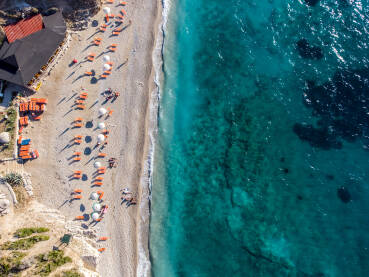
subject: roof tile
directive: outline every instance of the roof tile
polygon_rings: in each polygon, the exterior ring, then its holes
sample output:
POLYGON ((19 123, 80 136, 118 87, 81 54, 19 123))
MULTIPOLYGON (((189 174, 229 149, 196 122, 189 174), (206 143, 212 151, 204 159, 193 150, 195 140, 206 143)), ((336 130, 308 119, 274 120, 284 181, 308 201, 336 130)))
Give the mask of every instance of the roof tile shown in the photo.
POLYGON ((43 27, 43 23, 41 13, 30 18, 21 20, 15 24, 9 25, 4 27, 7 39, 9 43, 11 43, 18 39, 20 39, 38 31, 40 31, 43 27))

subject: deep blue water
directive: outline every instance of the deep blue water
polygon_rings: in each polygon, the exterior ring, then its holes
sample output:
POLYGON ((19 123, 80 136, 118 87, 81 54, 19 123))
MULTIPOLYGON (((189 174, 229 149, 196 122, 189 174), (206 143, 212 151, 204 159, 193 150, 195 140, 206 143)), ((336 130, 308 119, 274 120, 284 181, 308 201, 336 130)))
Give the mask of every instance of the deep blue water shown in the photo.
POLYGON ((358 276, 369 276, 369 62, 369 1, 341 0, 332 1, 296 0, 183 0, 172 3, 165 36, 164 59, 164 81, 161 92, 161 103, 153 182, 150 245, 154 276, 358 276))

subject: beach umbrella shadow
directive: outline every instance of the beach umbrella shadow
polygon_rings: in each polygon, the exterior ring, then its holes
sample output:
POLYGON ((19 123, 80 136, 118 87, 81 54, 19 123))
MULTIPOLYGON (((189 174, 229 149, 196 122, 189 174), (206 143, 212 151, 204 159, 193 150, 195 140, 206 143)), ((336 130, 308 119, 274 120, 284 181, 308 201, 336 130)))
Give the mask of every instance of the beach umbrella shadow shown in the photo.
POLYGON ((95 77, 92 77, 90 83, 92 84, 96 84, 98 81, 99 80, 95 77))

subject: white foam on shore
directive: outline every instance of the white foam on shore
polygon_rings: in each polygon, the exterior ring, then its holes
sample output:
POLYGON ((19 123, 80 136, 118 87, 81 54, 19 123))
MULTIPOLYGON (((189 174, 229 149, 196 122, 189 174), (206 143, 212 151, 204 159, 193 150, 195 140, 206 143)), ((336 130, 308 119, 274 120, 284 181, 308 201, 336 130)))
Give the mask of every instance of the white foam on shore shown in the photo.
POLYGON ((149 240, 143 236, 149 236, 150 213, 151 207, 152 175, 154 168, 155 140, 158 130, 158 121, 160 102, 160 90, 163 77, 163 53, 165 32, 171 5, 171 0, 161 0, 162 9, 161 20, 159 24, 154 49, 152 54, 152 58, 154 70, 154 82, 156 86, 151 93, 148 128, 149 142, 148 156, 144 164, 144 173, 141 179, 141 188, 144 193, 142 196, 140 206, 140 220, 138 228, 138 253, 137 276, 141 277, 151 276, 151 267, 150 256, 147 247, 149 246, 143 243, 149 240), (145 192, 149 192, 146 196, 145 192))

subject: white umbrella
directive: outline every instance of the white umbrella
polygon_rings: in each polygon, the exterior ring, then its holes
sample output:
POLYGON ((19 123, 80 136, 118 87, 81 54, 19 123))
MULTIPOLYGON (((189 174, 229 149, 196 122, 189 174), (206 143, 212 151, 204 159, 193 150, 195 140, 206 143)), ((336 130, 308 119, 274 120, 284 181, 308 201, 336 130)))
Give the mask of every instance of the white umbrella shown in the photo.
POLYGON ((96 192, 92 192, 94 193, 91 193, 90 198, 94 200, 98 199, 98 194, 96 192))
POLYGON ((103 134, 99 134, 97 137, 98 142, 100 143, 104 141, 105 139, 104 135, 103 134))
POLYGON ((109 14, 110 12, 110 8, 108 7, 104 7, 103 10, 105 14, 109 14))
POLYGON ((95 162, 94 165, 95 168, 97 168, 101 167, 101 163, 99 162, 95 162))
POLYGON ((101 205, 98 203, 94 203, 92 208, 94 208, 92 209, 96 212, 101 211, 101 205))
POLYGON ((101 122, 98 124, 98 128, 100 129, 104 129, 105 127, 105 123, 101 122))
POLYGON ((99 214, 97 212, 93 212, 91 216, 94 221, 95 221, 99 218, 99 214))
POLYGON ((104 70, 108 70, 112 68, 111 67, 109 64, 104 64, 103 68, 104 70))
POLYGON ((103 60, 107 62, 110 61, 110 56, 108 55, 104 55, 103 58, 103 60))
POLYGON ((108 111, 104 108, 100 108, 98 112, 100 116, 106 114, 107 112, 108 111))

